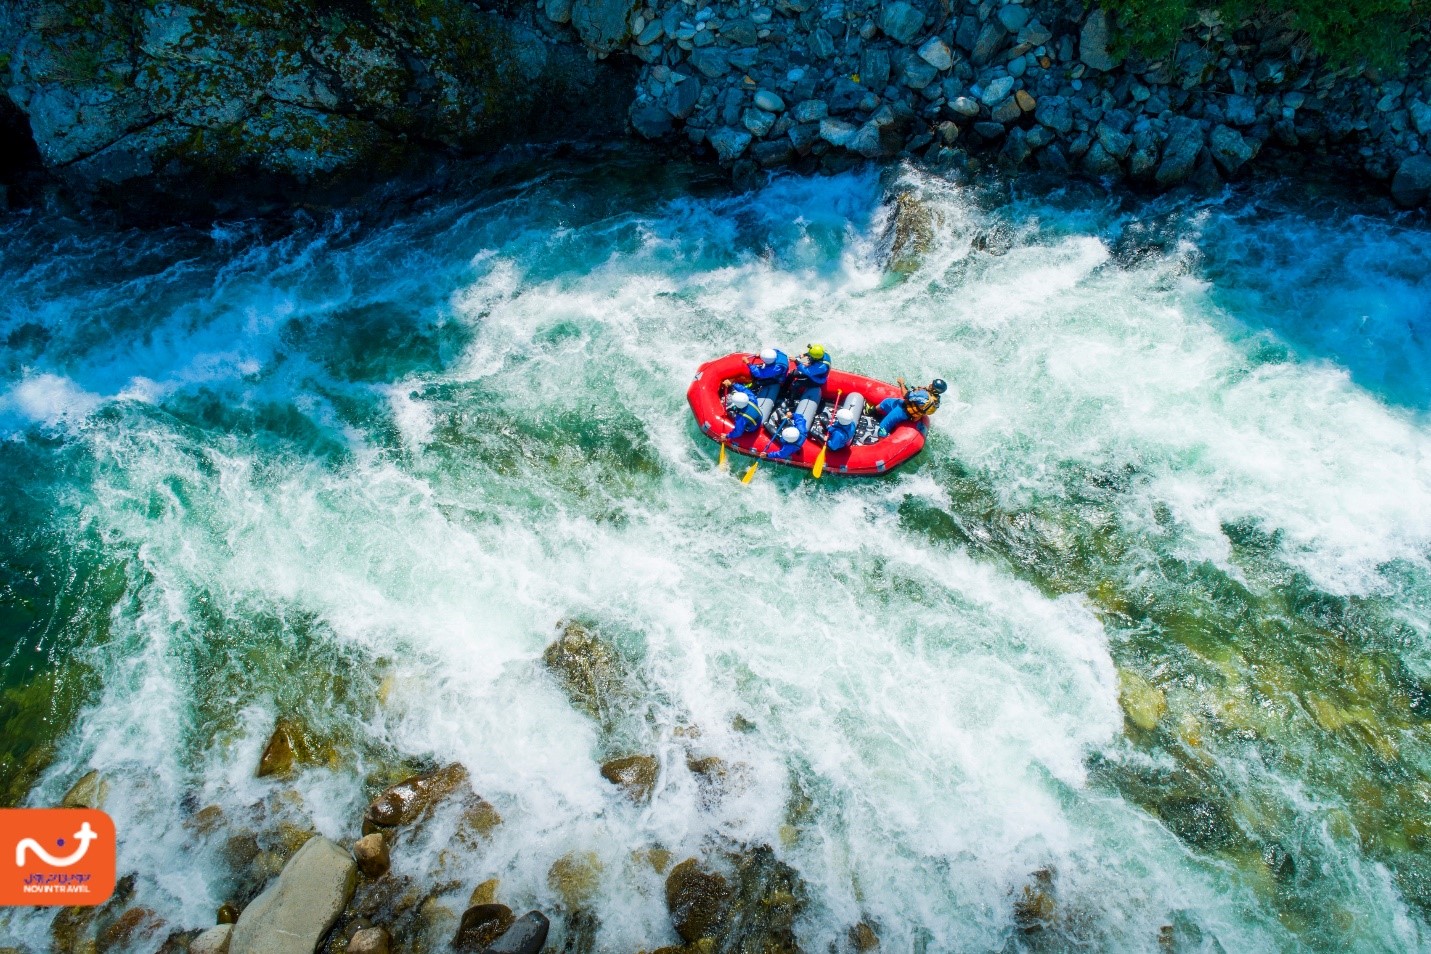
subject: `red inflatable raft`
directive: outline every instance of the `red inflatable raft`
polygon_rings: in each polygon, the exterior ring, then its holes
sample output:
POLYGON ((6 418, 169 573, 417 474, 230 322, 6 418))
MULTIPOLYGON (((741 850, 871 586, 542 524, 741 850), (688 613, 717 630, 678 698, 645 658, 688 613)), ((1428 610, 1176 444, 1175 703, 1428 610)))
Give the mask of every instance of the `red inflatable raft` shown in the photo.
MULTIPOLYGON (((870 476, 887 473, 919 454, 926 438, 915 426, 902 425, 883 438, 877 436, 878 420, 867 414, 861 414, 853 444, 826 455, 824 472, 852 476, 870 476)), ((718 442, 734 427, 721 398, 721 383, 726 380, 752 385, 747 362, 757 360, 755 354, 735 353, 701 364, 688 391, 687 398, 701 432, 718 442)), ((823 446, 825 429, 837 409, 835 402, 838 395, 841 405, 856 393, 872 406, 887 398, 904 396, 899 386, 838 370, 831 370, 814 413, 808 440, 790 458, 773 462, 810 470, 823 446)), ((771 441, 776 423, 795 410, 801 396, 784 394, 773 400, 764 428, 726 443, 731 450, 752 457, 778 446, 771 441)))

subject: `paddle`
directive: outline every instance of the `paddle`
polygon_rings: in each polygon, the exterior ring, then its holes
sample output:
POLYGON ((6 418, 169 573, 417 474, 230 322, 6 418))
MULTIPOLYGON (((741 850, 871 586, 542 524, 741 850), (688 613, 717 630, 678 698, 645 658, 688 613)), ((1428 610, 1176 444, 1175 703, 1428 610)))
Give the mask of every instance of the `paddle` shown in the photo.
POLYGON ((835 426, 836 421, 835 416, 838 412, 840 399, 843 394, 842 390, 837 392, 837 397, 832 407, 830 424, 826 431, 825 442, 822 446, 813 465, 811 473, 813 479, 819 479, 822 475, 824 468, 829 439, 830 430, 835 426))
MULTIPOLYGON (((743 484, 750 484, 757 470, 760 458, 757 456, 741 479, 743 484)), ((767 451, 775 436, 770 434, 767 438, 764 449, 760 453, 767 451)))
POLYGON ((724 470, 728 468, 726 457, 726 442, 723 438, 720 443, 720 449, 718 459, 718 468, 724 470))

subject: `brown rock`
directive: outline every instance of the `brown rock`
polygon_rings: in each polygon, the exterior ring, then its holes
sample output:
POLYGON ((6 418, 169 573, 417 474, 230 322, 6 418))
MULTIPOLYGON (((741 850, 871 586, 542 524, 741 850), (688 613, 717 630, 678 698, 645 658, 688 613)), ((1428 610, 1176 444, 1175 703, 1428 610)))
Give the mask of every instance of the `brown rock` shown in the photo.
POLYGON ((135 907, 123 912, 119 917, 104 928, 98 936, 98 950, 103 954, 111 949, 136 947, 141 939, 156 935, 165 924, 153 910, 141 907, 135 907))
POLYGON ((624 695, 627 673, 620 657, 611 646, 596 637, 580 623, 569 621, 565 626, 561 637, 546 649, 543 656, 546 666, 559 680, 568 697, 574 705, 596 719, 606 721, 611 717, 611 704, 624 695))
POLYGON ((702 871, 694 857, 677 864, 666 880, 666 900, 675 930, 688 944, 715 935, 723 918, 729 899, 729 889, 725 878, 719 874, 702 871))
POLYGON ((371 803, 365 814, 363 829, 365 834, 383 828, 389 828, 411 823, 427 813, 434 805, 466 783, 468 779, 467 769, 458 762, 434 771, 411 777, 388 788, 371 803))
POLYGON ((645 755, 633 755, 608 761, 601 768, 601 774, 605 779, 623 789, 634 802, 642 803, 648 800, 659 776, 659 762, 656 757, 645 755))
POLYGON ((862 921, 851 927, 849 932, 851 944, 857 951, 864 952, 877 950, 880 945, 878 936, 872 925, 867 921, 862 921))
POLYGON ((108 795, 110 786, 97 770, 91 770, 75 782, 62 798, 60 805, 65 808, 81 808, 98 809, 102 807, 108 795))
POLYGON ((482 951, 505 932, 513 923, 515 919, 513 914, 507 906, 493 903, 477 905, 468 908, 462 916, 461 923, 452 943, 453 947, 459 950, 482 951))
POLYGON ((476 847, 479 841, 487 837, 502 821, 502 817, 495 807, 484 799, 477 797, 464 811, 455 836, 465 845, 470 848, 476 847))
POLYGON ((576 909, 593 896, 599 886, 603 866, 598 856, 593 852, 572 852, 555 861, 548 872, 548 884, 560 894, 568 908, 576 909))
POLYGON ((226 901, 218 907, 216 918, 216 924, 222 925, 236 923, 241 912, 237 904, 231 901, 226 901))
POLYGON ((379 926, 364 928, 356 931, 348 941, 347 954, 390 954, 391 940, 389 933, 385 928, 379 926))
POLYGON ((282 777, 291 775, 298 759, 298 751, 303 736, 296 724, 287 719, 279 719, 271 736, 260 758, 257 773, 258 777, 278 776, 282 777))
POLYGON ((500 882, 496 877, 482 882, 474 888, 469 898, 469 906, 474 906, 495 903, 497 892, 500 882))
POLYGON ((1050 869, 1040 869, 1032 874, 1032 883, 1023 886, 1020 897, 1015 900, 1013 910, 1015 924, 1025 933, 1036 933, 1051 925, 1054 919, 1056 904, 1054 893, 1053 874, 1050 869))
POLYGON ((381 830, 363 836, 353 844, 353 854, 360 871, 369 878, 378 878, 387 873, 391 866, 390 854, 386 835, 381 830))
POLYGON ((224 812, 219 805, 215 804, 204 807, 185 820, 186 827, 200 834, 209 834, 223 824, 225 820, 224 812))

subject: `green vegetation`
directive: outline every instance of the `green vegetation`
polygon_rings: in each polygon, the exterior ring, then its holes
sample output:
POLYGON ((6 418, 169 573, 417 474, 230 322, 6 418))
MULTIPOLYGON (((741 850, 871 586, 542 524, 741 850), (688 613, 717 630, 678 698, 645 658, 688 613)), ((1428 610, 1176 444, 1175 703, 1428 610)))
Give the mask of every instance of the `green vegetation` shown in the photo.
POLYGON ((1256 0, 1213 0, 1207 3, 1195 3, 1191 0, 1109 0, 1105 6, 1117 15, 1119 37, 1126 46, 1154 57, 1169 53, 1183 29, 1201 15, 1214 13, 1223 23, 1234 27, 1253 17, 1285 17, 1287 28, 1304 35, 1312 49, 1339 65, 1355 65, 1362 62, 1379 66, 1389 66, 1402 61, 1411 43, 1426 35, 1428 11, 1424 0, 1274 0, 1265 4, 1256 0))

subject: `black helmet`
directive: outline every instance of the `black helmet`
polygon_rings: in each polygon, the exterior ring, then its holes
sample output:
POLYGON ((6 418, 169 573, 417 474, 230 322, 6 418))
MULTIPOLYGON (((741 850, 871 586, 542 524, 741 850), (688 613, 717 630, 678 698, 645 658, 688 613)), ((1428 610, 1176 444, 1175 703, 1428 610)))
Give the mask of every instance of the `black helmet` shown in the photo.
POLYGON ((941 394, 947 391, 947 384, 944 380, 936 378, 931 382, 931 389, 936 393, 941 394))

